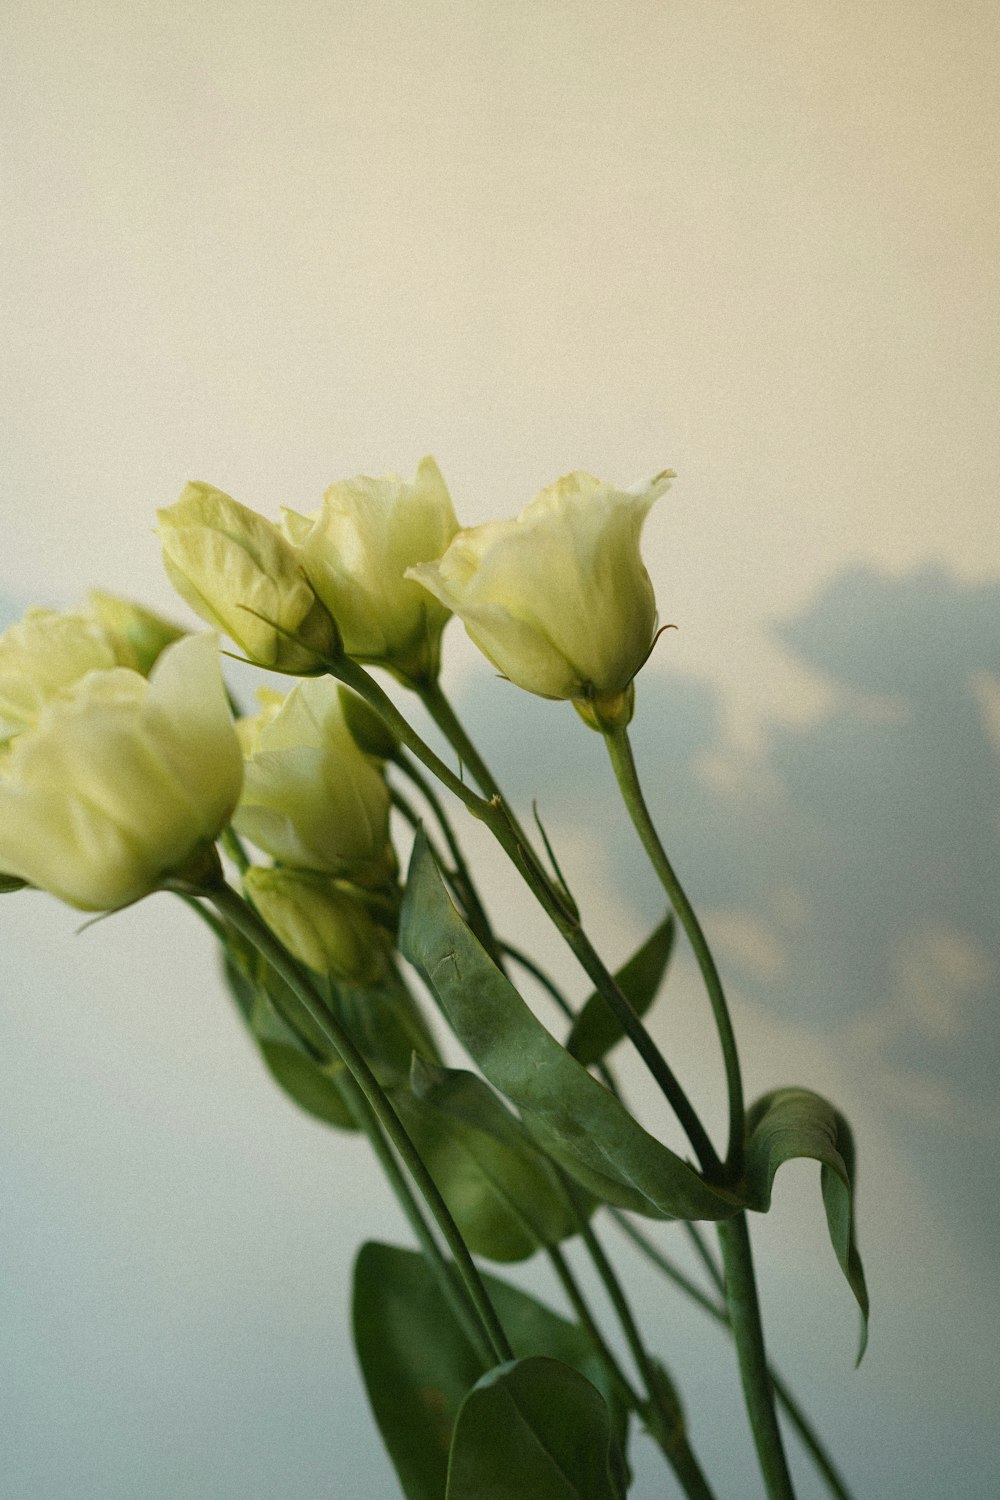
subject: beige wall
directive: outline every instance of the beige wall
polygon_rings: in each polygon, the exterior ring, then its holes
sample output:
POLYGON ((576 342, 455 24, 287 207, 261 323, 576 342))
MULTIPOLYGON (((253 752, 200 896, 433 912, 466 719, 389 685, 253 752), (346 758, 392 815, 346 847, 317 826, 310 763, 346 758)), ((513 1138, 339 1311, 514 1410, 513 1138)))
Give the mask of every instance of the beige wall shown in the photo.
MULTIPOLYGON (((997 522, 998 8, 971 0, 581 0, 163 5, 8 0, 4 16, 4 463, 0 472, 0 603, 67 602, 94 583, 174 609, 150 527, 188 478, 205 478, 261 509, 312 508, 331 479, 439 459, 465 521, 509 514, 570 467, 626 483, 671 465, 680 478, 647 523, 647 553, 664 620, 676 621, 642 687, 637 737, 659 804, 704 900, 731 977, 754 1088, 796 1079, 831 1089, 856 1113, 864 1142, 863 1223, 880 1313, 863 1385, 850 1385, 851 1317, 815 1222, 815 1182, 790 1180, 784 1218, 765 1227, 786 1364, 808 1373, 863 1495, 937 1497, 956 1471, 986 1475, 986 1307, 995 1305, 995 1215, 970 1186, 996 1142, 996 732, 1000 551, 997 522), (814 1327, 832 1340, 829 1361, 809 1347, 814 1327)), ((332 1441, 360 1454, 339 1500, 370 1493, 368 1421, 353 1385, 302 1413, 294 1397, 304 1368, 316 1392, 339 1350, 311 1337, 341 1310, 341 1276, 368 1202, 348 1159, 348 1213, 309 1199, 329 1145, 267 1091, 218 995, 204 1020, 203 962, 154 904, 74 940, 75 920, 29 898, 3 909, 10 1178, 30 1290, 14 1303, 20 1500, 66 1492, 61 1472, 96 1475, 87 1494, 244 1496, 277 1459, 267 1413, 282 1412, 284 1495, 314 1495, 332 1441), (124 1434, 135 1420, 148 1435, 133 1455, 124 1434), (245 1377, 270 1356, 272 1387, 245 1377)), ((521 797, 541 788, 610 952, 636 937, 656 905, 627 844, 604 840, 599 863, 581 806, 611 816, 587 735, 551 708, 515 703, 451 628, 448 672, 521 797), (613 910, 599 892, 602 875, 626 881, 613 910)), ((659 1022, 712 1107, 715 1063, 682 980, 682 1004, 659 1022)), ((697 1328, 671 1324, 709 1404, 698 1430, 720 1431, 697 1328)))

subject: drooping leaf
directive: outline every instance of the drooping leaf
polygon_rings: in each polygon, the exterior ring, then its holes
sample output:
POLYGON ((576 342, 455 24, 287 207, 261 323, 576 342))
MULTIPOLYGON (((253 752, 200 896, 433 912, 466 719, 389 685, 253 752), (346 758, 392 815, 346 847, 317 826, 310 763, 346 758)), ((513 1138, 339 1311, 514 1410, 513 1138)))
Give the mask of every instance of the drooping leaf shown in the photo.
POLYGON ((598 1391, 576 1370, 550 1357, 537 1357, 507 1363, 486 1373, 464 1400, 455 1424, 445 1500, 572 1500, 621 1500, 622 1492, 613 1478, 610 1413, 598 1391))
POLYGON ((863 1355, 867 1339, 869 1303, 861 1259, 856 1245, 853 1204, 856 1169, 853 1135, 845 1118, 826 1100, 807 1090, 794 1088, 776 1089, 756 1102, 747 1113, 748 1141, 745 1174, 751 1208, 766 1211, 770 1206, 773 1178, 782 1163, 798 1158, 816 1159, 821 1165, 821 1188, 830 1235, 837 1258, 857 1301, 863 1319, 858 1361, 863 1355))
POLYGON ((412 1089, 393 1091, 393 1103, 473 1252, 495 1261, 514 1261, 527 1258, 543 1245, 554 1244, 576 1232, 577 1224, 554 1169, 522 1126, 482 1079, 469 1072, 436 1067, 415 1056, 411 1072, 412 1089))
POLYGON ((734 1215, 744 1204, 735 1194, 708 1185, 688 1163, 649 1134, 599 1082, 551 1036, 482 947, 451 902, 426 841, 419 835, 414 846, 398 938, 402 952, 425 976, 449 1024, 489 1082, 513 1104, 539 1145, 597 1199, 650 1216, 716 1220, 734 1215))
MULTIPOLYGON (((483 1372, 472 1346, 453 1317, 420 1253, 370 1242, 362 1247, 355 1264, 353 1306, 355 1345, 375 1419, 407 1500, 443 1500, 453 1425, 463 1400, 483 1372)), ((622 1465, 628 1417, 624 1398, 582 1330, 523 1291, 487 1274, 484 1283, 517 1357, 545 1354, 577 1369, 601 1392, 612 1415, 616 1463, 622 1465)))
MULTIPOLYGON (((655 998, 664 977, 674 944, 675 924, 672 914, 668 914, 641 946, 616 974, 616 981, 638 1016, 645 1015, 655 998)), ((601 1060, 624 1035, 620 1022, 599 992, 594 991, 574 1019, 565 1047, 582 1064, 588 1067, 601 1060)))

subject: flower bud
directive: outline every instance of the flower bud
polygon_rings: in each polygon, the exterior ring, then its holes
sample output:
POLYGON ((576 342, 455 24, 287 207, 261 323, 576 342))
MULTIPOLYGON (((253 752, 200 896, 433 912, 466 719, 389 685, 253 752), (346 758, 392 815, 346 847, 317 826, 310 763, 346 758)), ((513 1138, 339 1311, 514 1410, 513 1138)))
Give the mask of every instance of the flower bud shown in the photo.
POLYGON ((361 986, 375 983, 385 971, 384 939, 367 911, 360 896, 339 886, 331 877, 307 871, 253 866, 243 876, 246 893, 265 922, 294 957, 315 972, 361 986))
POLYGON ((189 869, 228 821, 239 794, 243 765, 224 690, 214 636, 188 636, 166 649, 147 680, 136 671, 121 667, 92 671, 44 705, 33 727, 23 730, 0 760, 0 869, 85 910, 108 910, 129 904, 189 869))
POLYGON ((328 679, 314 679, 297 684, 278 709, 268 700, 261 715, 241 727, 240 736, 247 756, 243 795, 233 821, 236 830, 283 865, 328 873, 367 886, 377 886, 394 877, 397 867, 388 834, 389 794, 383 777, 354 741, 344 721, 336 684, 328 679))
POLYGON ((331 485, 320 510, 307 517, 288 510, 283 512, 284 534, 293 542, 317 594, 336 620, 346 654, 391 669, 405 682, 420 684, 438 676, 441 633, 450 611, 406 576, 409 566, 439 558, 458 528, 448 490, 433 458, 421 461, 412 483, 393 475, 380 478, 359 477, 331 485))
POLYGON ((205 483, 190 483, 176 504, 158 512, 165 569, 176 589, 197 614, 231 637, 250 660, 261 666, 296 676, 325 672, 327 661, 338 653, 337 627, 317 598, 292 547, 271 522, 205 483))
POLYGON ((543 491, 516 519, 460 531, 439 561, 412 568, 408 572, 461 618, 470 637, 506 678, 543 697, 612 704, 611 717, 624 711, 626 690, 649 653, 657 621, 653 589, 639 553, 640 530, 651 503, 667 488, 673 475, 665 471, 641 489, 622 491, 577 471, 543 491))

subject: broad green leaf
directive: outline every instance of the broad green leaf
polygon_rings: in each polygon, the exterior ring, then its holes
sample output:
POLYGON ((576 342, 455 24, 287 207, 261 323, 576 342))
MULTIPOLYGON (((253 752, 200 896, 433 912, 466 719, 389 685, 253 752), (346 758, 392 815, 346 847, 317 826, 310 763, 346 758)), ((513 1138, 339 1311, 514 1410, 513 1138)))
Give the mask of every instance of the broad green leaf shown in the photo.
POLYGON ((527 1258, 543 1245, 554 1244, 577 1232, 577 1225, 555 1170, 522 1126, 484 1081, 470 1072, 438 1068, 415 1056, 411 1072, 412 1090, 393 1090, 392 1101, 473 1252, 495 1261, 514 1261, 527 1258))
MULTIPOLYGON (((675 937, 675 923, 672 914, 668 914, 645 942, 616 974, 617 983, 637 1014, 641 1016, 648 1011, 659 989, 669 961, 675 937)), ((602 996, 595 990, 584 1004, 573 1023, 566 1044, 567 1050, 582 1064, 588 1067, 601 1060, 624 1035, 619 1021, 602 996)))
POLYGON ((603 1086, 551 1036, 477 940, 451 902, 426 841, 419 835, 414 846, 398 938, 402 952, 427 979, 452 1029, 489 1082, 515 1106, 538 1144, 597 1199, 650 1216, 716 1220, 732 1216, 745 1205, 733 1193, 707 1185, 689 1164, 649 1134, 603 1086))
POLYGON ((856 1166, 853 1136, 847 1121, 830 1103, 810 1091, 787 1087, 764 1095, 748 1112, 748 1141, 745 1176, 752 1209, 768 1211, 774 1177, 782 1163, 798 1158, 816 1159, 821 1165, 821 1187, 830 1235, 837 1258, 857 1301, 863 1319, 858 1361, 863 1355, 867 1339, 869 1303, 862 1264, 855 1240, 853 1202, 856 1166))
POLYGON ((26 887, 26 882, 19 877, 4 874, 0 874, 0 894, 10 893, 22 889, 26 887))
MULTIPOLYGON (((407 1500, 443 1500, 452 1430, 460 1405, 483 1371, 472 1348, 451 1313, 420 1253, 377 1243, 364 1244, 355 1264, 353 1307, 355 1345, 374 1416, 407 1500)), ((577 1369, 602 1393, 612 1414, 618 1463, 626 1440, 627 1413, 620 1390, 614 1385, 583 1331, 524 1292, 486 1274, 484 1283, 517 1357, 545 1354, 577 1369)))
POLYGON ((484 1375, 463 1402, 455 1424, 445 1500, 612 1500, 621 1500, 621 1491, 612 1477, 610 1413, 598 1391, 576 1370, 552 1358, 538 1357, 503 1364, 484 1375))

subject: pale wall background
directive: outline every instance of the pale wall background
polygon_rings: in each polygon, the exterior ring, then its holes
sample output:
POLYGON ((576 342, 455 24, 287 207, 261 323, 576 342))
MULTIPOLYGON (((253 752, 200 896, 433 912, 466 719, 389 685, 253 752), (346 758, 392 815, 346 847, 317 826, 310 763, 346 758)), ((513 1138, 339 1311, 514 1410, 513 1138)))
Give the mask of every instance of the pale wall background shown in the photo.
MULTIPOLYGON (((860 1497, 992 1496, 995 1482, 997 908, 1000 545, 996 521, 998 14, 993 3, 684 0, 172 5, 8 1, 3 15, 5 444, 0 582, 7 619, 32 601, 66 605, 95 583, 175 612, 150 526, 190 476, 207 479, 262 510, 314 507, 331 479, 439 458, 465 522, 514 513, 543 485, 574 466, 626 483, 672 465, 681 477, 647 524, 646 552, 669 634, 641 683, 636 739, 655 809, 714 933, 732 990, 751 1092, 792 1080, 830 1092, 854 1120, 862 1146, 861 1227, 875 1306, 870 1357, 853 1373, 854 1317, 821 1228, 815 1173, 788 1168, 757 1239, 775 1352, 841 1456, 860 1497)), ((77 937, 77 916, 32 895, 6 899, 2 912, 1 1493, 13 1500, 308 1500, 394 1494, 348 1353, 346 1273, 363 1236, 407 1237, 356 1146, 301 1118, 265 1080, 214 976, 210 950, 186 913, 161 897, 77 937)), ((515 795, 539 797, 603 948, 617 961, 657 915, 657 893, 618 822, 599 746, 567 710, 506 689, 451 627, 447 680, 515 795)), ((694 1434, 725 1500, 753 1500, 735 1381, 721 1339, 636 1267, 662 1350, 688 1388, 694 1434)), ((716 1121, 720 1075, 696 983, 682 961, 660 1010, 657 1034, 716 1121)), ((542 932, 491 859, 512 926, 542 932)), ((637 1500, 665 1492, 639 1443, 637 1500)), ((570 963, 549 950, 568 983, 584 993, 570 963)))

